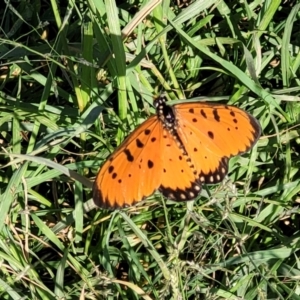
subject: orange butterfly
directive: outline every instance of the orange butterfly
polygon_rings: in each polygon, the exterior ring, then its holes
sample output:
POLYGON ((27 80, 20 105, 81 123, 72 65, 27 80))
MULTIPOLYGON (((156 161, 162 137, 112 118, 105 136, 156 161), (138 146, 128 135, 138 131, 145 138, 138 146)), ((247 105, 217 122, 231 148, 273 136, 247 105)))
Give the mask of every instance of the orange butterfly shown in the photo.
POLYGON ((153 101, 156 108, 156 115, 151 116, 131 133, 106 161, 97 175, 93 188, 93 197, 95 204, 103 208, 120 208, 133 205, 150 195, 157 189, 166 197, 173 200, 190 200, 195 198, 201 190, 202 183, 211 184, 221 182, 227 173, 228 169, 228 161, 230 157, 249 151, 255 144, 261 133, 261 128, 257 120, 246 112, 233 106, 201 102, 187 102, 168 107, 165 96, 161 96, 153 101))

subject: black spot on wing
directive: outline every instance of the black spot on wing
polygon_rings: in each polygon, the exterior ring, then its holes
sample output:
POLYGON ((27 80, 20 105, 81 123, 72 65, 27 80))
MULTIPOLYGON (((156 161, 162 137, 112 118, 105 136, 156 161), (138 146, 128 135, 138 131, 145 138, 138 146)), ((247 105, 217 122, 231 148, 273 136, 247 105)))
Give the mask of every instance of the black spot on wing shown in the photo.
POLYGON ((136 146, 139 148, 143 148, 144 146, 144 145, 141 141, 141 140, 137 138, 136 141, 136 146))
POLYGON ((214 139, 214 133, 212 131, 208 131, 208 134, 209 138, 214 139))
POLYGON ((207 118, 207 116, 204 110, 202 109, 201 108, 200 113, 204 118, 207 118))
POLYGON ((213 111, 214 119, 218 122, 220 122, 220 117, 218 113, 218 110, 217 109, 213 109, 213 111))
POLYGON ((150 161, 149 159, 147 164, 149 169, 153 168, 154 164, 151 160, 150 161))
POLYGON ((130 162, 131 162, 135 159, 134 158, 131 153, 129 149, 126 149, 123 151, 126 156, 126 159, 130 162))

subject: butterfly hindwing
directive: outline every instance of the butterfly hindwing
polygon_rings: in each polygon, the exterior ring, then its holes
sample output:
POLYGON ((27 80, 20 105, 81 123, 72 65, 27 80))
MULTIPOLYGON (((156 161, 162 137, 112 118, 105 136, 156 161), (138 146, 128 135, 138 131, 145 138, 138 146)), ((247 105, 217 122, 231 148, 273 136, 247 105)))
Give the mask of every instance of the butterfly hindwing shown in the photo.
POLYGON ((93 198, 96 204, 104 208, 119 208, 132 205, 153 193, 159 187, 161 180, 160 176, 162 167, 161 151, 162 152, 161 146, 162 124, 157 120, 157 116, 152 116, 143 123, 127 137, 123 143, 119 146, 103 165, 96 178, 93 190, 94 191, 93 198))
POLYGON ((179 141, 176 135, 172 135, 166 130, 164 130, 162 144, 163 167, 162 169, 161 184, 159 189, 162 194, 166 197, 173 200, 177 200, 181 201, 194 199, 199 193, 201 189, 201 184, 197 176, 197 173, 186 152, 179 141))

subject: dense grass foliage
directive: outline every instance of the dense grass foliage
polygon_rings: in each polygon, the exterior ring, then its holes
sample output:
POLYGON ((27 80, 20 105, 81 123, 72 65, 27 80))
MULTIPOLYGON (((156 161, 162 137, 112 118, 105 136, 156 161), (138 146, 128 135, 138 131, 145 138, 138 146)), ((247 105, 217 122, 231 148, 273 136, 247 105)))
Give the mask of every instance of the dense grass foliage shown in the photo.
POLYGON ((300 156, 299 144, 300 36, 300 1, 200 1, 116 1, 111 0, 63 1, 5 1, 0 8, 0 124, 1 128, 0 209, 0 299, 127 299, 300 299, 299 224, 300 156), (232 159, 228 176, 222 184, 204 187, 196 201, 178 203, 165 200, 158 192, 136 206, 119 211, 95 209, 91 197, 92 182, 102 163, 125 136, 153 112, 152 98, 165 90, 171 100, 203 96, 210 100, 235 105, 246 110, 259 120, 264 134, 251 152, 232 159))

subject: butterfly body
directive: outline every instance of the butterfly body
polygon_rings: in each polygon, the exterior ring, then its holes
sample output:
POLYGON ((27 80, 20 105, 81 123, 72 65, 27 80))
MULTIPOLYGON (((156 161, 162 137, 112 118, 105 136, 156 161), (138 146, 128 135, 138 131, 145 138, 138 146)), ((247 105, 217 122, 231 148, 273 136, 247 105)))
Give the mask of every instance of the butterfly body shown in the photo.
POLYGON ((244 111, 235 107, 219 104, 186 102, 172 106, 165 105, 166 99, 162 96, 154 101, 157 114, 149 117, 149 118, 132 132, 107 160, 100 170, 96 178, 93 189, 93 198, 97 206, 105 208, 119 208, 132 205, 152 194, 155 190, 159 190, 164 196, 173 200, 190 200, 195 198, 201 190, 202 183, 212 184, 222 181, 227 173, 229 158, 247 151, 254 145, 260 135, 261 130, 257 120, 244 111))

